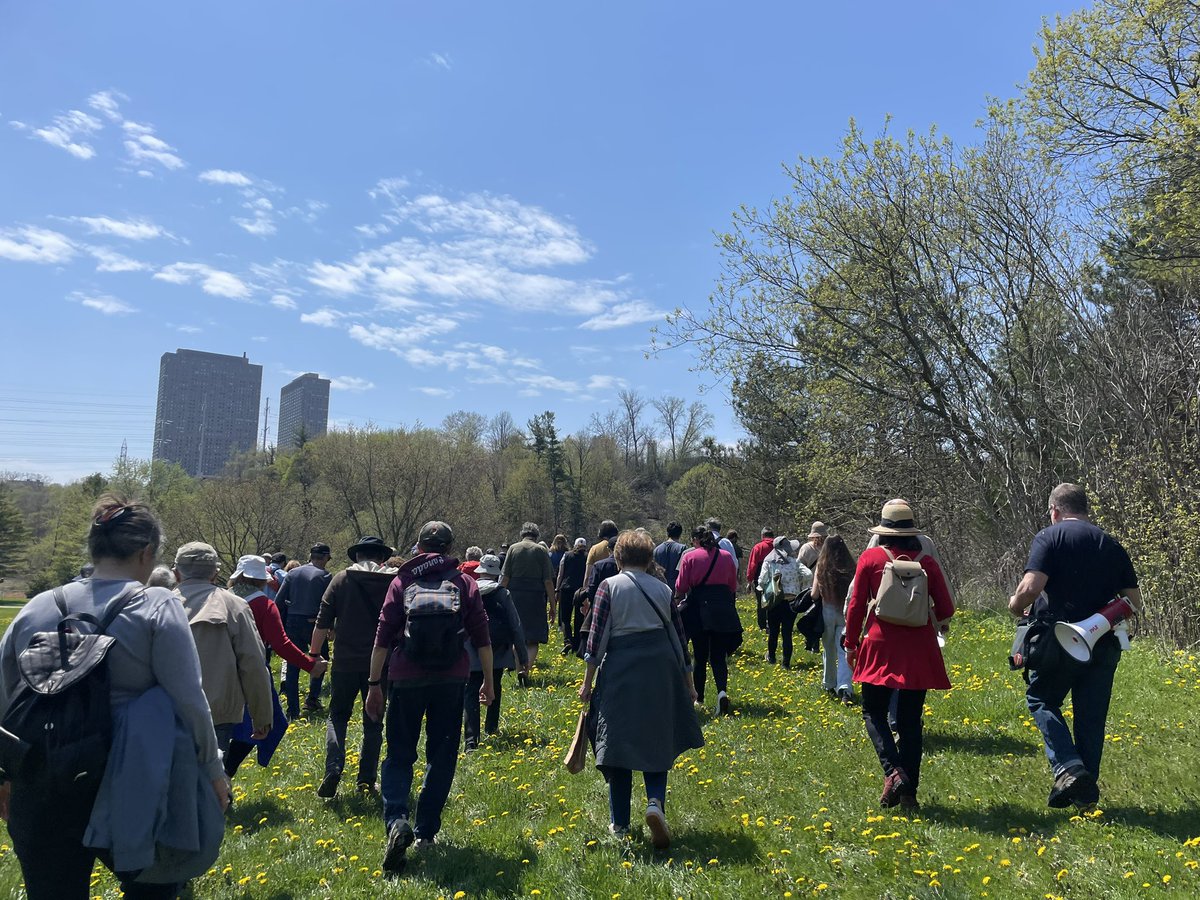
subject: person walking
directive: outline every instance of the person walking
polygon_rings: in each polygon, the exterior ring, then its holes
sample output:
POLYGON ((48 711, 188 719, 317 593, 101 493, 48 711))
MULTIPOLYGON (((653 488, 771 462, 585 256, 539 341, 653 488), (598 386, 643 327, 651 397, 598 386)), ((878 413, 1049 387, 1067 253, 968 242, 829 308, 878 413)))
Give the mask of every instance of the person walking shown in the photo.
MULTIPOLYGON (((58 603, 74 614, 87 613, 98 622, 115 613, 106 632, 114 641, 105 658, 114 720, 158 691, 166 694, 166 754, 175 742, 171 721, 180 721, 195 751, 195 765, 211 784, 216 803, 224 810, 229 804, 229 784, 223 771, 212 721, 203 690, 201 668, 195 644, 180 599, 165 588, 143 588, 155 566, 163 537, 161 524, 148 505, 107 493, 92 508, 86 546, 94 568, 91 576, 36 595, 18 613, 0 640, 0 718, 7 712, 23 679, 17 660, 35 634, 55 630, 64 616, 58 603)), ((83 841, 102 787, 99 778, 49 785, 20 778, 0 784, 0 815, 5 819, 29 900, 82 900, 91 896, 92 869, 101 852, 83 841)), ((136 771, 142 792, 111 827, 140 851, 148 835, 153 859, 155 838, 171 825, 161 815, 176 784, 136 771)), ((134 900, 174 899, 182 886, 179 882, 155 884, 137 881, 138 872, 121 869, 115 856, 111 862, 124 897, 134 900)), ((147 739, 158 738, 158 720, 145 721, 147 739)), ((110 774, 121 768, 115 750, 109 761, 110 774)))
POLYGON ((806 542, 800 546, 797 557, 801 564, 812 570, 817 562, 821 548, 828 535, 828 528, 823 522, 813 521, 806 542))
POLYGON ((847 662, 842 640, 846 630, 844 609, 854 575, 855 561, 841 535, 832 535, 823 542, 814 573, 812 591, 814 601, 821 603, 824 626, 822 634, 823 668, 823 686, 825 691, 848 703, 854 700, 852 672, 847 662))
MULTIPOLYGON (((492 736, 498 730, 502 696, 502 678, 505 668, 528 674, 529 660, 520 618, 508 590, 499 584, 501 568, 498 556, 484 556, 474 571, 483 604, 487 615, 492 654, 492 679, 494 699, 488 707, 484 727, 487 734, 492 736)), ((479 653, 471 641, 466 641, 470 662, 470 672, 464 697, 465 722, 464 727, 464 747, 468 752, 477 749, 480 738, 480 698, 484 677, 479 653)))
POLYGON ((854 679, 862 684, 862 703, 866 729, 879 758, 885 777, 880 803, 884 807, 916 808, 922 757, 923 710, 927 690, 949 690, 950 684, 937 638, 939 623, 947 621, 955 613, 940 566, 922 551, 910 506, 891 501, 883 506, 879 525, 868 530, 880 537, 880 546, 863 552, 858 561, 846 617, 845 648, 854 679), (898 559, 918 562, 924 571, 933 608, 926 624, 915 627, 884 621, 875 614, 870 602, 878 598, 886 566, 898 559), (895 739, 888 721, 888 709, 893 693, 899 693, 895 739))
POLYGON ((520 541, 510 546, 502 564, 501 585, 509 590, 520 617, 525 636, 530 670, 536 662, 540 645, 549 642, 549 623, 557 620, 557 600, 549 553, 538 541, 540 530, 535 523, 525 522, 521 530, 520 541))
POLYGON ((693 548, 683 555, 674 595, 680 602, 681 615, 686 633, 692 643, 695 662, 693 673, 698 702, 703 705, 707 666, 711 666, 717 697, 717 712, 727 716, 732 710, 728 694, 728 655, 741 646, 743 633, 735 602, 737 583, 737 565, 729 553, 718 548, 716 538, 710 526, 696 526, 691 535, 693 548))
POLYGON ((677 522, 670 522, 666 528, 667 539, 654 548, 654 559, 663 572, 663 578, 673 592, 677 581, 680 562, 684 553, 689 548, 678 539, 682 536, 683 526, 677 522))
POLYGON ((775 539, 773 550, 763 562, 757 587, 767 609, 768 639, 767 662, 773 666, 776 662, 776 651, 782 634, 783 668, 790 669, 793 650, 793 632, 797 613, 792 609, 792 603, 811 582, 812 573, 790 554, 790 540, 784 535, 775 539))
MULTIPOLYGON (((380 612, 387 592, 399 569, 385 564, 396 551, 377 536, 367 535, 346 550, 352 565, 333 576, 322 599, 310 640, 310 655, 318 656, 332 629, 337 631, 330 676, 330 694, 326 732, 325 774, 316 795, 327 799, 335 796, 345 767, 347 732, 356 697, 366 700, 371 655, 380 612)), ((364 715, 362 724, 363 732, 355 784, 360 792, 374 792, 383 738, 383 722, 364 715)))
POLYGON ((389 692, 385 730, 387 749, 381 779, 386 839, 382 870, 394 875, 404 870, 410 845, 420 853, 432 846, 441 827, 443 810, 453 783, 463 719, 464 690, 469 674, 469 658, 463 636, 477 649, 483 679, 479 701, 487 706, 493 701, 493 660, 487 618, 476 580, 457 571, 458 561, 449 555, 455 536, 446 522, 429 521, 419 531, 416 555, 400 566, 383 603, 371 657, 365 714, 380 721, 385 707, 382 685, 385 662, 389 667, 389 692), (425 728, 426 771, 416 806, 415 828, 409 821, 411 788, 422 724, 425 728))
MULTIPOLYGON (((1054 487, 1047 504, 1051 525, 1038 533, 1032 543, 1024 574, 1007 607, 1015 615, 1027 615, 1052 621, 1077 622, 1104 610, 1111 623, 1140 611, 1142 600, 1134 567, 1122 544, 1090 521, 1088 497, 1082 487, 1067 482, 1054 487)), ((1047 803, 1051 808, 1090 807, 1100 800, 1099 782, 1107 715, 1122 649, 1117 636, 1111 631, 1097 640, 1087 663, 1061 659, 1057 664, 1030 669, 1025 701, 1041 734, 1054 779, 1047 803), (1068 725, 1061 709, 1068 692, 1072 697, 1073 729, 1068 725)))
MULTIPOLYGON (((309 647, 321 600, 333 576, 327 570, 331 554, 329 544, 317 543, 310 548, 309 562, 288 573, 277 595, 276 602, 282 614, 288 639, 299 647, 309 647)), ((300 717, 301 711, 299 699, 299 669, 289 664, 285 667, 283 688, 289 721, 300 717)), ((310 677, 309 690, 302 709, 306 712, 322 712, 321 700, 322 676, 310 677)), ((323 647, 322 654, 328 653, 328 647, 323 647)))
POLYGON ((774 530, 768 526, 761 529, 761 540, 750 549, 747 565, 746 576, 747 587, 754 592, 755 599, 756 617, 759 630, 767 631, 767 622, 766 609, 762 602, 762 591, 759 585, 759 578, 763 562, 768 554, 773 551, 775 535, 774 530))
POLYGON ((586 568, 587 548, 587 540, 581 537, 575 540, 573 548, 562 558, 557 575, 556 589, 558 596, 559 618, 564 640, 562 655, 566 656, 577 651, 579 647, 579 637, 583 623, 582 598, 577 599, 577 594, 584 585, 583 579, 586 568))
POLYGON ((647 800, 644 818, 656 850, 668 848, 672 836, 665 816, 668 773, 680 754, 705 744, 693 705, 696 697, 683 627, 669 587, 646 572, 655 544, 646 532, 624 531, 618 537, 613 551, 620 573, 604 580, 597 591, 585 657, 588 666, 578 696, 592 707, 596 762, 609 786, 610 831, 620 837, 628 833, 631 816, 632 772, 642 771, 647 800))

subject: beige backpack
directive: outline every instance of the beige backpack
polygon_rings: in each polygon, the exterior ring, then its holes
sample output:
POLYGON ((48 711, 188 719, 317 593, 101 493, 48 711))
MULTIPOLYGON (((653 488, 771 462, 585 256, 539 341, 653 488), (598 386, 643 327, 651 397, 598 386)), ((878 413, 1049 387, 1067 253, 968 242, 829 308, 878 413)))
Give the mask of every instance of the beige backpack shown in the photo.
POLYGON ((885 547, 889 562, 885 564, 877 595, 869 604, 868 611, 874 610, 876 617, 884 622, 911 627, 921 627, 929 623, 932 617, 932 606, 929 595, 927 574, 919 562, 924 553, 919 553, 914 560, 899 560, 885 547))

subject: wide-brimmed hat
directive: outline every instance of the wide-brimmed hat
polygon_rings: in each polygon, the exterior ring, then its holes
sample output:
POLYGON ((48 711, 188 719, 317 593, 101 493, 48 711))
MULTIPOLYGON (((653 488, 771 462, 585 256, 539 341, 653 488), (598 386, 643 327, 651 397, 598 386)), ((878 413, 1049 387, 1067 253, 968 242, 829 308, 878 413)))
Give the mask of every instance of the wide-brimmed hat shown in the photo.
POLYGON ((893 500, 888 502, 883 506, 879 525, 868 529, 870 533, 878 535, 907 536, 915 536, 921 533, 920 529, 916 527, 911 507, 905 501, 893 500))
POLYGON ((372 549, 386 551, 385 555, 389 557, 395 555, 395 549, 384 543, 381 538, 371 535, 361 537, 357 543, 350 546, 347 550, 348 557, 353 562, 357 561, 356 555, 360 550, 367 549, 372 549))
POLYGON ((484 555, 480 561, 476 569, 476 574, 482 574, 499 577, 501 573, 501 564, 498 556, 492 555, 484 555))
POLYGON ((269 579, 266 564, 260 555, 245 555, 240 558, 231 578, 235 578, 240 575, 250 579, 265 581, 269 579))
POLYGON ((828 536, 828 528, 823 522, 817 521, 813 521, 808 538, 824 538, 828 536))

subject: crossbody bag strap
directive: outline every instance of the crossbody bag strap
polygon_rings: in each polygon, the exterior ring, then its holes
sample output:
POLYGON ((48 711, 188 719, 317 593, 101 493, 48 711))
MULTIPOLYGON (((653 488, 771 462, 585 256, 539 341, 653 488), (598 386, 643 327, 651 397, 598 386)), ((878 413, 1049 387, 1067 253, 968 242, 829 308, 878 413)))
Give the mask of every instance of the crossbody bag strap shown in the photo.
POLYGON ((126 587, 118 597, 111 601, 105 614, 99 623, 97 634, 105 634, 117 617, 132 600, 144 594, 144 586, 140 584, 134 584, 126 587))
POLYGON ((714 553, 707 571, 703 579, 692 587, 700 587, 705 585, 711 575, 720 552, 719 547, 714 553))
POLYGON ((631 574, 625 573, 638 590, 659 619, 678 658, 682 668, 686 669, 687 663, 686 654, 678 644, 678 637, 673 628, 667 621, 661 611, 653 601, 648 594, 631 574))

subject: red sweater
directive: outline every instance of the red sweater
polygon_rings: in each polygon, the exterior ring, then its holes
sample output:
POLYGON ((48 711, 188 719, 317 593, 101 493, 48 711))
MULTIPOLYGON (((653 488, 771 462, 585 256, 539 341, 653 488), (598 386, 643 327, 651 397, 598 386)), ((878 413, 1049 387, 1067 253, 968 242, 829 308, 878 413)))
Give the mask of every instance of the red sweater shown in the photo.
MULTIPOLYGON (((947 689, 951 687, 937 640, 936 628, 932 622, 917 628, 884 622, 867 613, 867 605, 878 591, 884 568, 889 559, 883 546, 865 550, 858 560, 853 589, 847 610, 844 643, 847 649, 859 649, 853 680, 890 688, 921 689, 947 689), (859 643, 865 621, 867 630, 859 643)), ((920 563, 927 575, 929 592, 934 602, 934 615, 939 622, 945 622, 954 614, 954 607, 941 569, 930 555, 921 556, 920 563)), ((912 559, 915 554, 892 551, 898 559, 912 559)))
POLYGON ((311 671, 315 663, 314 659, 305 653, 286 636, 277 604, 264 593, 259 592, 246 599, 254 617, 257 629, 264 645, 289 663, 297 666, 305 671, 311 671))
POLYGON ((753 546, 749 555, 747 570, 747 582, 752 590, 756 588, 761 571, 762 564, 773 548, 773 538, 765 538, 753 546))

